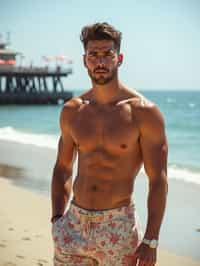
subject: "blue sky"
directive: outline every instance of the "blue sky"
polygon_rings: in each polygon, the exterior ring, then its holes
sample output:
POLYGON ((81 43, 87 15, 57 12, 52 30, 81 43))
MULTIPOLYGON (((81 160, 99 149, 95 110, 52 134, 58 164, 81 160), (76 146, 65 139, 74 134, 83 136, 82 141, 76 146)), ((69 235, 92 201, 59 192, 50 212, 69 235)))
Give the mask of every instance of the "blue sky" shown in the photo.
POLYGON ((79 40, 79 36, 81 29, 84 25, 99 21, 106 21, 112 24, 123 33, 122 50, 124 54, 124 62, 120 69, 120 79, 131 88, 146 89, 200 89, 200 1, 196 0, 167 0, 163 1, 153 0, 127 0, 122 1, 106 0, 97 1, 87 0, 61 0, 57 1, 49 0, 0 0, 0 33, 6 36, 6 32, 11 32, 11 48, 23 53, 26 57, 23 64, 29 64, 32 59, 34 65, 42 64, 41 56, 46 55, 55 55, 64 54, 73 59, 73 74, 65 80, 65 87, 73 89, 86 89, 90 87, 90 81, 82 62, 83 49, 79 40))

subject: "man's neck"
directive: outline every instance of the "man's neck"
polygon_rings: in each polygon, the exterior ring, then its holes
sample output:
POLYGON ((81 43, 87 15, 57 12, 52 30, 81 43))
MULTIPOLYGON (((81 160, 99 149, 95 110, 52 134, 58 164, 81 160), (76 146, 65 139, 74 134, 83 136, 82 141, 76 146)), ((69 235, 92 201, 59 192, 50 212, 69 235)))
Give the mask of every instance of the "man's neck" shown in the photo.
POLYGON ((108 83, 109 84, 103 85, 101 85, 93 84, 93 100, 99 104, 107 104, 111 103, 115 101, 120 98, 119 97, 122 89, 122 84, 117 80, 113 80, 108 83))

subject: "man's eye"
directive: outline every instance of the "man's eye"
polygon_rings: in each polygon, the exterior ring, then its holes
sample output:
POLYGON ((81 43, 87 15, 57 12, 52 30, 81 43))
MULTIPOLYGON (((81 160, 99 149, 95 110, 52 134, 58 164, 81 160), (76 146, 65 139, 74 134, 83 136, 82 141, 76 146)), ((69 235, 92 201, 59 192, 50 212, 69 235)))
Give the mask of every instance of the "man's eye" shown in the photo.
POLYGON ((114 56, 114 53, 111 51, 110 51, 106 53, 106 56, 110 57, 114 56))
POLYGON ((90 57, 96 57, 98 55, 94 52, 92 52, 87 55, 90 57))

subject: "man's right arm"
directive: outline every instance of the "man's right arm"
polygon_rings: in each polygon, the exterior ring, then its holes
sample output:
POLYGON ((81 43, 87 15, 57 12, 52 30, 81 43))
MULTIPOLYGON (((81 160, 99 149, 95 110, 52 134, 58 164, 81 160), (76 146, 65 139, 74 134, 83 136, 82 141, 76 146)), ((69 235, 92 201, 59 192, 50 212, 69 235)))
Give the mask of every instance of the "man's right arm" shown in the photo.
POLYGON ((71 119, 74 112, 74 108, 73 104, 67 103, 63 108, 60 118, 61 136, 59 140, 57 158, 55 166, 53 172, 51 187, 52 213, 52 217, 59 216, 63 215, 70 196, 72 185, 72 169, 74 160, 76 156, 76 147, 74 142, 71 136, 69 126, 69 119, 71 119))

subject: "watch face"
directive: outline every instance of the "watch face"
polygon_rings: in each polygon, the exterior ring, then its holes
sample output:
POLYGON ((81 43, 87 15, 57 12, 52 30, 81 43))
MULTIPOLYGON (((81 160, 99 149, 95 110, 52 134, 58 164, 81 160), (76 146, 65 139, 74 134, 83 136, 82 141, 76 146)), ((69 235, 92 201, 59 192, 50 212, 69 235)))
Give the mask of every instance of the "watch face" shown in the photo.
POLYGON ((157 248, 158 244, 158 241, 156 240, 151 240, 150 243, 150 247, 153 248, 157 248))

